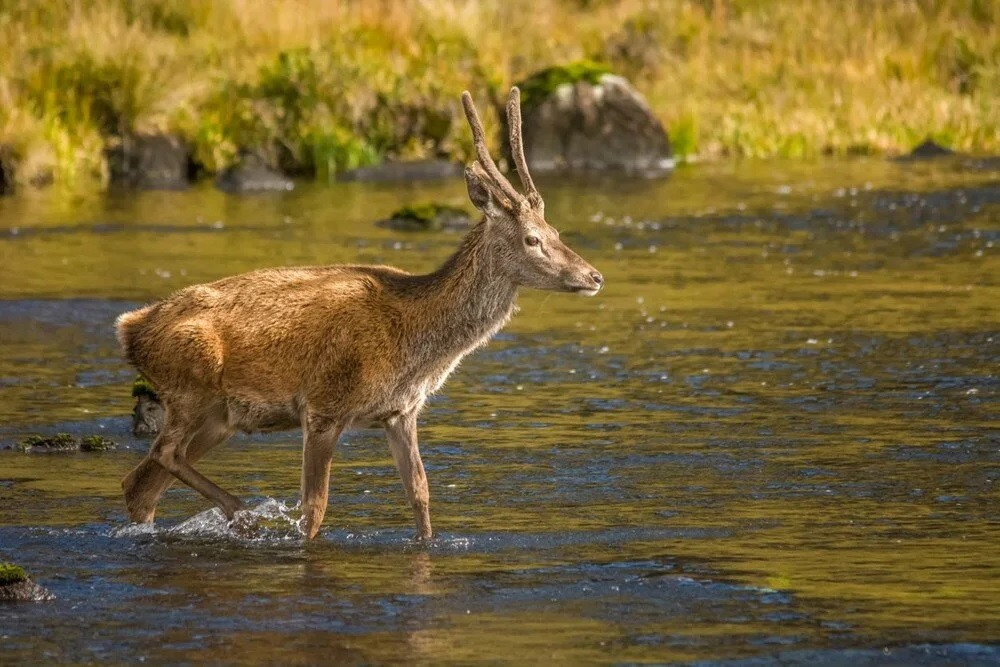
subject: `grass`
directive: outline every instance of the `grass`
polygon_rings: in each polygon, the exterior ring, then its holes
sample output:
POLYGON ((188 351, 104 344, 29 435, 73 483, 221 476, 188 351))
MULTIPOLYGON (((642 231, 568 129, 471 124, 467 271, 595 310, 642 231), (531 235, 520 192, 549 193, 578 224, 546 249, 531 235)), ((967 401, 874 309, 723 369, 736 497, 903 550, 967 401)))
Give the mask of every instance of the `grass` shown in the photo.
POLYGON ((928 136, 962 152, 1000 153, 1000 5, 993 0, 901 0, 897 2, 783 0, 510 0, 426 0, 422 2, 311 0, 260 3, 255 0, 65 0, 58 2, 11 0, 0 8, 0 146, 15 158, 17 182, 99 188, 108 178, 104 149, 115 136, 138 131, 172 131, 186 140, 203 170, 214 174, 233 162, 241 149, 252 149, 286 171, 329 179, 341 170, 390 158, 467 157, 472 149, 457 97, 464 88, 473 91, 488 127, 494 127, 508 86, 543 70, 589 60, 633 80, 672 134, 676 151, 689 157, 811 157, 826 154, 900 154, 928 136))

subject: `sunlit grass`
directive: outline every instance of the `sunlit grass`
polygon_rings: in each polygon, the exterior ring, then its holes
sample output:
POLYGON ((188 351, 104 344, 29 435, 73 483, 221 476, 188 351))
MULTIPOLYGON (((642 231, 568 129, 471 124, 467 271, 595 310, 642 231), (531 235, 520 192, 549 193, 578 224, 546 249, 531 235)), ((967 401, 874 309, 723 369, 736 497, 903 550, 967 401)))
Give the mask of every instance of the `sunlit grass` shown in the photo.
POLYGON ((68 0, 64 2, 9 1, 0 10, 0 142, 17 157, 17 179, 23 183, 102 184, 108 179, 104 151, 108 138, 135 131, 171 131, 183 136, 207 172, 222 170, 244 149, 253 149, 286 170, 327 179, 340 170, 392 157, 467 156, 470 147, 457 100, 462 89, 473 90, 491 127, 507 86, 545 67, 590 59, 632 78, 671 132, 677 152, 688 156, 811 157, 826 154, 895 154, 930 136, 960 151, 1000 151, 1000 7, 990 0, 917 0, 894 2, 664 0, 660 2, 581 0, 510 1, 428 0, 413 3, 300 0, 282 2, 174 0, 68 0))

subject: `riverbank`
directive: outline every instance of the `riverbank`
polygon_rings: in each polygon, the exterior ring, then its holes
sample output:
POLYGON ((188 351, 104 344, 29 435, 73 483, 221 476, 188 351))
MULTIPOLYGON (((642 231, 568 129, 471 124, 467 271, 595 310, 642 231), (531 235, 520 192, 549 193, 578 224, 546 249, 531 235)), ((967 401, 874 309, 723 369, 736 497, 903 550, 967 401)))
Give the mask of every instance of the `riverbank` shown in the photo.
POLYGON ((507 86, 549 65, 594 60, 629 78, 645 96, 669 132, 675 152, 684 157, 808 157, 825 154, 901 154, 928 136, 954 149, 972 153, 1000 153, 1000 30, 1000 8, 983 0, 943 0, 897 3, 665 1, 661 3, 556 0, 472 3, 438 0, 411 5, 317 0, 267 5, 246 0, 153 0, 144 3, 104 0, 47 3, 13 0, 0 13, 0 160, 17 186, 55 184, 91 189, 109 181, 108 152, 133 133, 170 133, 189 146, 195 171, 214 175, 234 163, 242 151, 252 151, 287 173, 329 180, 342 170, 385 160, 442 157, 464 160, 472 150, 457 98, 463 88, 474 91, 488 127, 494 128, 507 86))

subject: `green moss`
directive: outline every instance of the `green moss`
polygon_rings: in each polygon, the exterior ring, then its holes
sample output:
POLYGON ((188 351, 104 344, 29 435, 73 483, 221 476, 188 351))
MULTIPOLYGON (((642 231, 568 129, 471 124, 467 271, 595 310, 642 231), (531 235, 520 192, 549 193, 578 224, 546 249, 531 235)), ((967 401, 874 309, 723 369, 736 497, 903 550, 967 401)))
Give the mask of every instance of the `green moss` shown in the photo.
POLYGON ((28 580, 27 574, 24 569, 19 566, 9 563, 0 563, 0 586, 22 582, 28 580))
POLYGON ((537 105, 561 85, 574 83, 582 81, 593 84, 599 83, 601 77, 612 72, 607 66, 590 61, 579 61, 571 64, 550 67, 535 73, 517 84, 520 89, 522 106, 527 109, 537 105))
POLYGON ((36 448, 54 451, 70 451, 78 449, 78 444, 72 436, 66 433, 60 433, 53 436, 44 437, 36 435, 25 438, 16 446, 19 451, 26 452, 36 448))
POLYGON ((470 220, 469 214, 462 208, 434 203, 424 203, 405 206, 392 213, 388 220, 389 226, 406 230, 423 231, 438 231, 447 227, 459 226, 468 224, 470 220))
POLYGON ((117 448, 116 443, 99 435, 84 436, 80 442, 80 450, 86 452, 113 450, 117 448))
POLYGON ((159 400, 155 389, 148 379, 141 374, 139 374, 134 381, 132 385, 131 395, 134 397, 147 396, 155 400, 159 400))
POLYGON ((405 206, 393 213, 392 217, 410 219, 420 222, 429 223, 443 216, 467 216, 466 210, 456 207, 431 203, 424 203, 405 206))

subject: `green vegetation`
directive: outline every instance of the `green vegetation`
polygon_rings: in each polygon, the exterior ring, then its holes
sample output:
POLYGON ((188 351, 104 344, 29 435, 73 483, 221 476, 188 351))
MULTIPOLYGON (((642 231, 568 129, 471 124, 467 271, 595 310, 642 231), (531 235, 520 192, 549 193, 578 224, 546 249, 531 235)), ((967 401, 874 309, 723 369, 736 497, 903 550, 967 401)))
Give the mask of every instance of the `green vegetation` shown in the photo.
POLYGON ((60 433, 53 436, 43 436, 35 435, 26 437, 15 446, 20 452, 27 452, 37 449, 62 452, 79 450, 86 452, 103 451, 116 449, 117 445, 112 441, 100 435, 85 436, 78 441, 68 433, 60 433))
POLYGON ((25 570, 21 567, 8 562, 0 562, 0 586, 12 584, 27 581, 28 577, 25 570))
POLYGON ((201 168, 212 174, 233 163, 242 149, 252 150, 288 172, 328 179, 340 170, 389 158, 467 157, 472 149, 457 96, 464 88, 473 91, 488 127, 495 127, 507 85, 524 79, 526 100, 562 80, 590 79, 607 69, 631 78, 663 120, 679 153, 699 156, 808 157, 825 154, 901 154, 927 136, 962 152, 1000 152, 1000 4, 990 0, 912 0, 907 2, 740 0, 620 0, 554 0, 469 3, 447 0, 412 3, 354 3, 347 0, 305 0, 295 3, 250 3, 239 0, 77 0, 73 2, 8 1, 0 10, 0 146, 18 182, 92 188, 107 183, 106 146, 129 132, 172 132, 186 140, 201 168))
POLYGON ((116 443, 100 435, 91 435, 81 438, 80 445, 80 450, 84 452, 107 451, 117 449, 116 443))
POLYGON ((27 452, 33 449, 46 449, 50 451, 73 451, 78 450, 79 446, 75 439, 69 434, 65 433, 59 433, 55 435, 46 437, 37 435, 30 436, 24 439, 17 445, 17 449, 23 452, 27 452))
POLYGON ((592 84, 597 84, 602 76, 611 72, 610 67, 589 61, 581 61, 572 64, 549 67, 531 75, 526 79, 516 84, 520 87, 522 108, 530 108, 539 103, 561 85, 576 83, 582 81, 592 84))
POLYGON ((468 212, 462 208, 434 203, 424 203, 413 205, 408 205, 401 208, 392 213, 387 220, 380 224, 405 231, 438 231, 451 227, 464 227, 470 225, 472 220, 468 212))
POLYGON ((155 400, 159 400, 155 389, 148 379, 140 373, 133 382, 131 390, 131 395, 136 398, 143 396, 147 396, 155 400))

